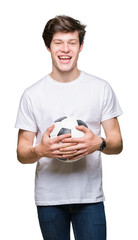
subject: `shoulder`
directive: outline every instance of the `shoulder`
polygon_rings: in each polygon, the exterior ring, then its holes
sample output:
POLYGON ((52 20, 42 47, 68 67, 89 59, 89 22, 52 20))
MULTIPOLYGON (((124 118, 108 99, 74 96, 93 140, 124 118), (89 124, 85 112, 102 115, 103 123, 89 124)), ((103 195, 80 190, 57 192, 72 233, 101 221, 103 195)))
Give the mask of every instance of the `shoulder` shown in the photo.
POLYGON ((23 94, 27 96, 34 96, 39 93, 40 94, 47 84, 48 82, 48 75, 45 76, 41 79, 33 84, 27 88, 25 89, 23 94))
POLYGON ((84 81, 87 81, 87 83, 94 84, 96 86, 101 86, 102 87, 103 86, 104 87, 109 84, 108 83, 106 80, 105 80, 101 78, 91 74, 84 72, 84 81))
POLYGON ((105 89, 109 89, 111 88, 109 83, 107 83, 109 82, 99 77, 92 75, 88 73, 84 72, 84 76, 83 80, 85 87, 86 85, 89 90, 91 90, 89 89, 94 90, 92 91, 96 93, 94 94, 101 94, 99 95, 105 94, 103 93, 107 90, 105 89))

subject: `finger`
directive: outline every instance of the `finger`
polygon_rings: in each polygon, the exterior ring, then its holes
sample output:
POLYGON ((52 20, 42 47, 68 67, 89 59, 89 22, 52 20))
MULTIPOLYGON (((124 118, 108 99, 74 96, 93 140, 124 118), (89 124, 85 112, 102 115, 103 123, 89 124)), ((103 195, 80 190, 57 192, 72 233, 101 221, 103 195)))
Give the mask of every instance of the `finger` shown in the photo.
MULTIPOLYGON (((57 151, 55 151, 52 153, 52 157, 55 158, 66 158, 64 154, 60 153, 57 149, 57 151)), ((68 152, 67 155, 69 157, 73 157, 73 155, 74 157, 73 152, 68 152)), ((74 151, 74 153, 75 153, 75 152, 74 151)))
POLYGON ((53 158, 64 158, 63 155, 56 154, 51 157, 53 158))
POLYGON ((81 150, 77 151, 77 152, 72 154, 72 156, 71 156, 67 154, 63 154, 63 157, 66 158, 71 159, 71 160, 75 158, 76 159, 81 157, 82 156, 86 155, 86 150, 81 150))
POLYGON ((59 145, 58 143, 59 148, 57 149, 61 148, 64 149, 65 148, 72 147, 77 145, 77 143, 62 143, 59 145))
POLYGON ((84 138, 83 137, 75 138, 71 138, 73 137, 70 138, 66 138, 62 140, 62 143, 80 143, 84 142, 84 138))
POLYGON ((66 138, 67 139, 71 137, 71 134, 65 134, 58 136, 54 138, 53 139, 53 143, 57 143, 62 142, 62 140, 66 138))
POLYGON ((86 147, 82 144, 75 144, 73 147, 72 145, 64 148, 63 149, 61 145, 61 148, 59 150, 62 152, 71 151, 80 150, 78 149, 83 149, 86 147))
MULTIPOLYGON (((55 150, 59 150, 60 148, 65 149, 63 148, 68 148, 68 147, 76 145, 76 143, 56 143, 58 144, 53 144, 51 147, 53 151, 55 150)), ((68 152, 68 149, 67 150, 68 152)))
POLYGON ((55 126, 55 124, 54 124, 48 128, 47 129, 45 133, 49 138, 50 133, 53 131, 53 130, 55 126))
POLYGON ((85 157, 87 155, 84 153, 79 155, 78 155, 74 157, 68 157, 68 160, 75 160, 85 157))
POLYGON ((78 126, 76 126, 76 130, 77 129, 84 132, 85 133, 86 133, 90 130, 88 128, 82 125, 78 126))
POLYGON ((78 150, 73 150, 75 151, 70 151, 64 152, 56 151, 52 153, 55 154, 61 154, 64 159, 65 157, 65 155, 69 157, 70 155, 70 157, 75 155, 72 155, 78 152, 76 151, 78 150))

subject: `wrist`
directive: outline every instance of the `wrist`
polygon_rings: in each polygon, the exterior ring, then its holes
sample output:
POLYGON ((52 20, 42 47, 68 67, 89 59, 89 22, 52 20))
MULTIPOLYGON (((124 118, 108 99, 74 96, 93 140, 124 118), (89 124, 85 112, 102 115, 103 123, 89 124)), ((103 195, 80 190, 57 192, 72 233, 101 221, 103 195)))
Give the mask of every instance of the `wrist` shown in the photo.
POLYGON ((40 159, 42 157, 42 153, 40 145, 36 145, 33 149, 34 152, 37 158, 40 159))
POLYGON ((95 151, 100 151, 100 147, 102 143, 102 138, 97 136, 96 135, 95 144, 95 151))
POLYGON ((106 148, 107 144, 106 139, 105 139, 102 137, 100 137, 101 141, 99 149, 99 151, 103 152, 106 148))

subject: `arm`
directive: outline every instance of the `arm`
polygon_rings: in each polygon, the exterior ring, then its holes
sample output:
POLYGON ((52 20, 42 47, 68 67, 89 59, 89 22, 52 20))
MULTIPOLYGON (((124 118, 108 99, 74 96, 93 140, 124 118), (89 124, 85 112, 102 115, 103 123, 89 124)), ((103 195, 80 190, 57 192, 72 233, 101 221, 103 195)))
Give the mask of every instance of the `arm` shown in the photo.
POLYGON ((107 120, 103 122, 102 121, 102 125, 106 136, 106 147, 104 151, 102 151, 106 154, 118 154, 122 151, 123 147, 123 143, 119 125, 117 117, 112 119, 107 120))
MULTIPOLYGON (((83 126, 77 126, 76 128, 79 130, 83 131, 85 133, 84 137, 78 138, 71 138, 65 139, 61 142, 66 143, 77 143, 77 145, 66 148, 61 148, 60 150, 64 157, 74 160, 76 159, 92 153, 99 149, 102 142, 101 138, 97 136, 89 129, 83 126), (76 153, 73 154, 73 156, 68 156, 66 152, 66 151, 70 151, 68 150, 76 150, 76 153)), ((122 150, 122 138, 121 136, 119 124, 117 118, 112 118, 114 119, 110 119, 103 122, 102 123, 103 128, 105 132, 106 138, 106 144, 107 146, 103 152, 106 154, 119 154, 122 150)))
MULTIPOLYGON (((42 139, 40 144, 34 147, 33 148, 33 144, 36 133, 28 131, 22 130, 20 128, 18 136, 17 153, 17 157, 19 161, 20 162, 24 164, 30 163, 34 163, 38 161, 41 157, 58 158, 64 157, 63 156, 59 150, 60 146, 59 142, 60 142, 65 138, 71 137, 70 136, 70 134, 68 134, 62 135, 52 139, 49 138, 49 136, 51 132, 54 128, 54 125, 52 125, 52 126, 48 128, 44 134, 43 133, 42 139)), ((70 143, 68 144, 64 144, 62 148, 72 146, 75 144, 70 143)), ((68 151, 68 153, 69 155, 73 153, 75 151, 68 151)))
POLYGON ((28 131, 22 130, 20 128, 18 135, 17 152, 17 158, 19 161, 20 162, 24 164, 27 163, 34 163, 39 159, 34 150, 33 145, 34 139, 36 134, 37 133, 28 131))

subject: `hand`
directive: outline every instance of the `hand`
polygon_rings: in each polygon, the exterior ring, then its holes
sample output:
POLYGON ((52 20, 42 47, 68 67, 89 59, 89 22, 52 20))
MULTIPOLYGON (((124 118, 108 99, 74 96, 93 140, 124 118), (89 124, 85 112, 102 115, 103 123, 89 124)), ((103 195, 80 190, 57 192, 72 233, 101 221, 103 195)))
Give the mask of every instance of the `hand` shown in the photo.
POLYGON ((85 127, 86 126, 76 126, 76 130, 77 129, 84 132, 86 134, 82 137, 78 138, 64 138, 62 141, 62 143, 74 143, 77 145, 65 147, 63 149, 61 146, 60 151, 64 158, 68 158, 70 160, 75 160, 75 159, 84 157, 84 156, 92 153, 99 149, 102 142, 102 140, 101 138, 96 136, 90 129, 85 127), (70 151, 72 151, 72 156, 68 155, 69 150, 70 151), (75 152, 73 154, 73 151, 77 151, 75 152))
MULTIPOLYGON (((62 145, 62 149, 76 145, 76 143, 62 143, 62 142, 65 138, 67 139, 71 137, 71 134, 66 134, 58 136, 54 138, 50 138, 49 136, 52 131, 53 131, 54 127, 54 125, 52 125, 52 126, 48 128, 44 134, 43 134, 41 142, 38 146, 35 147, 36 152, 39 158, 43 157, 54 158, 63 158, 63 154, 61 153, 59 149, 60 149, 62 145)), ((77 151, 75 150, 69 150, 65 152, 69 155, 67 156, 73 156, 71 155, 77 151)))

